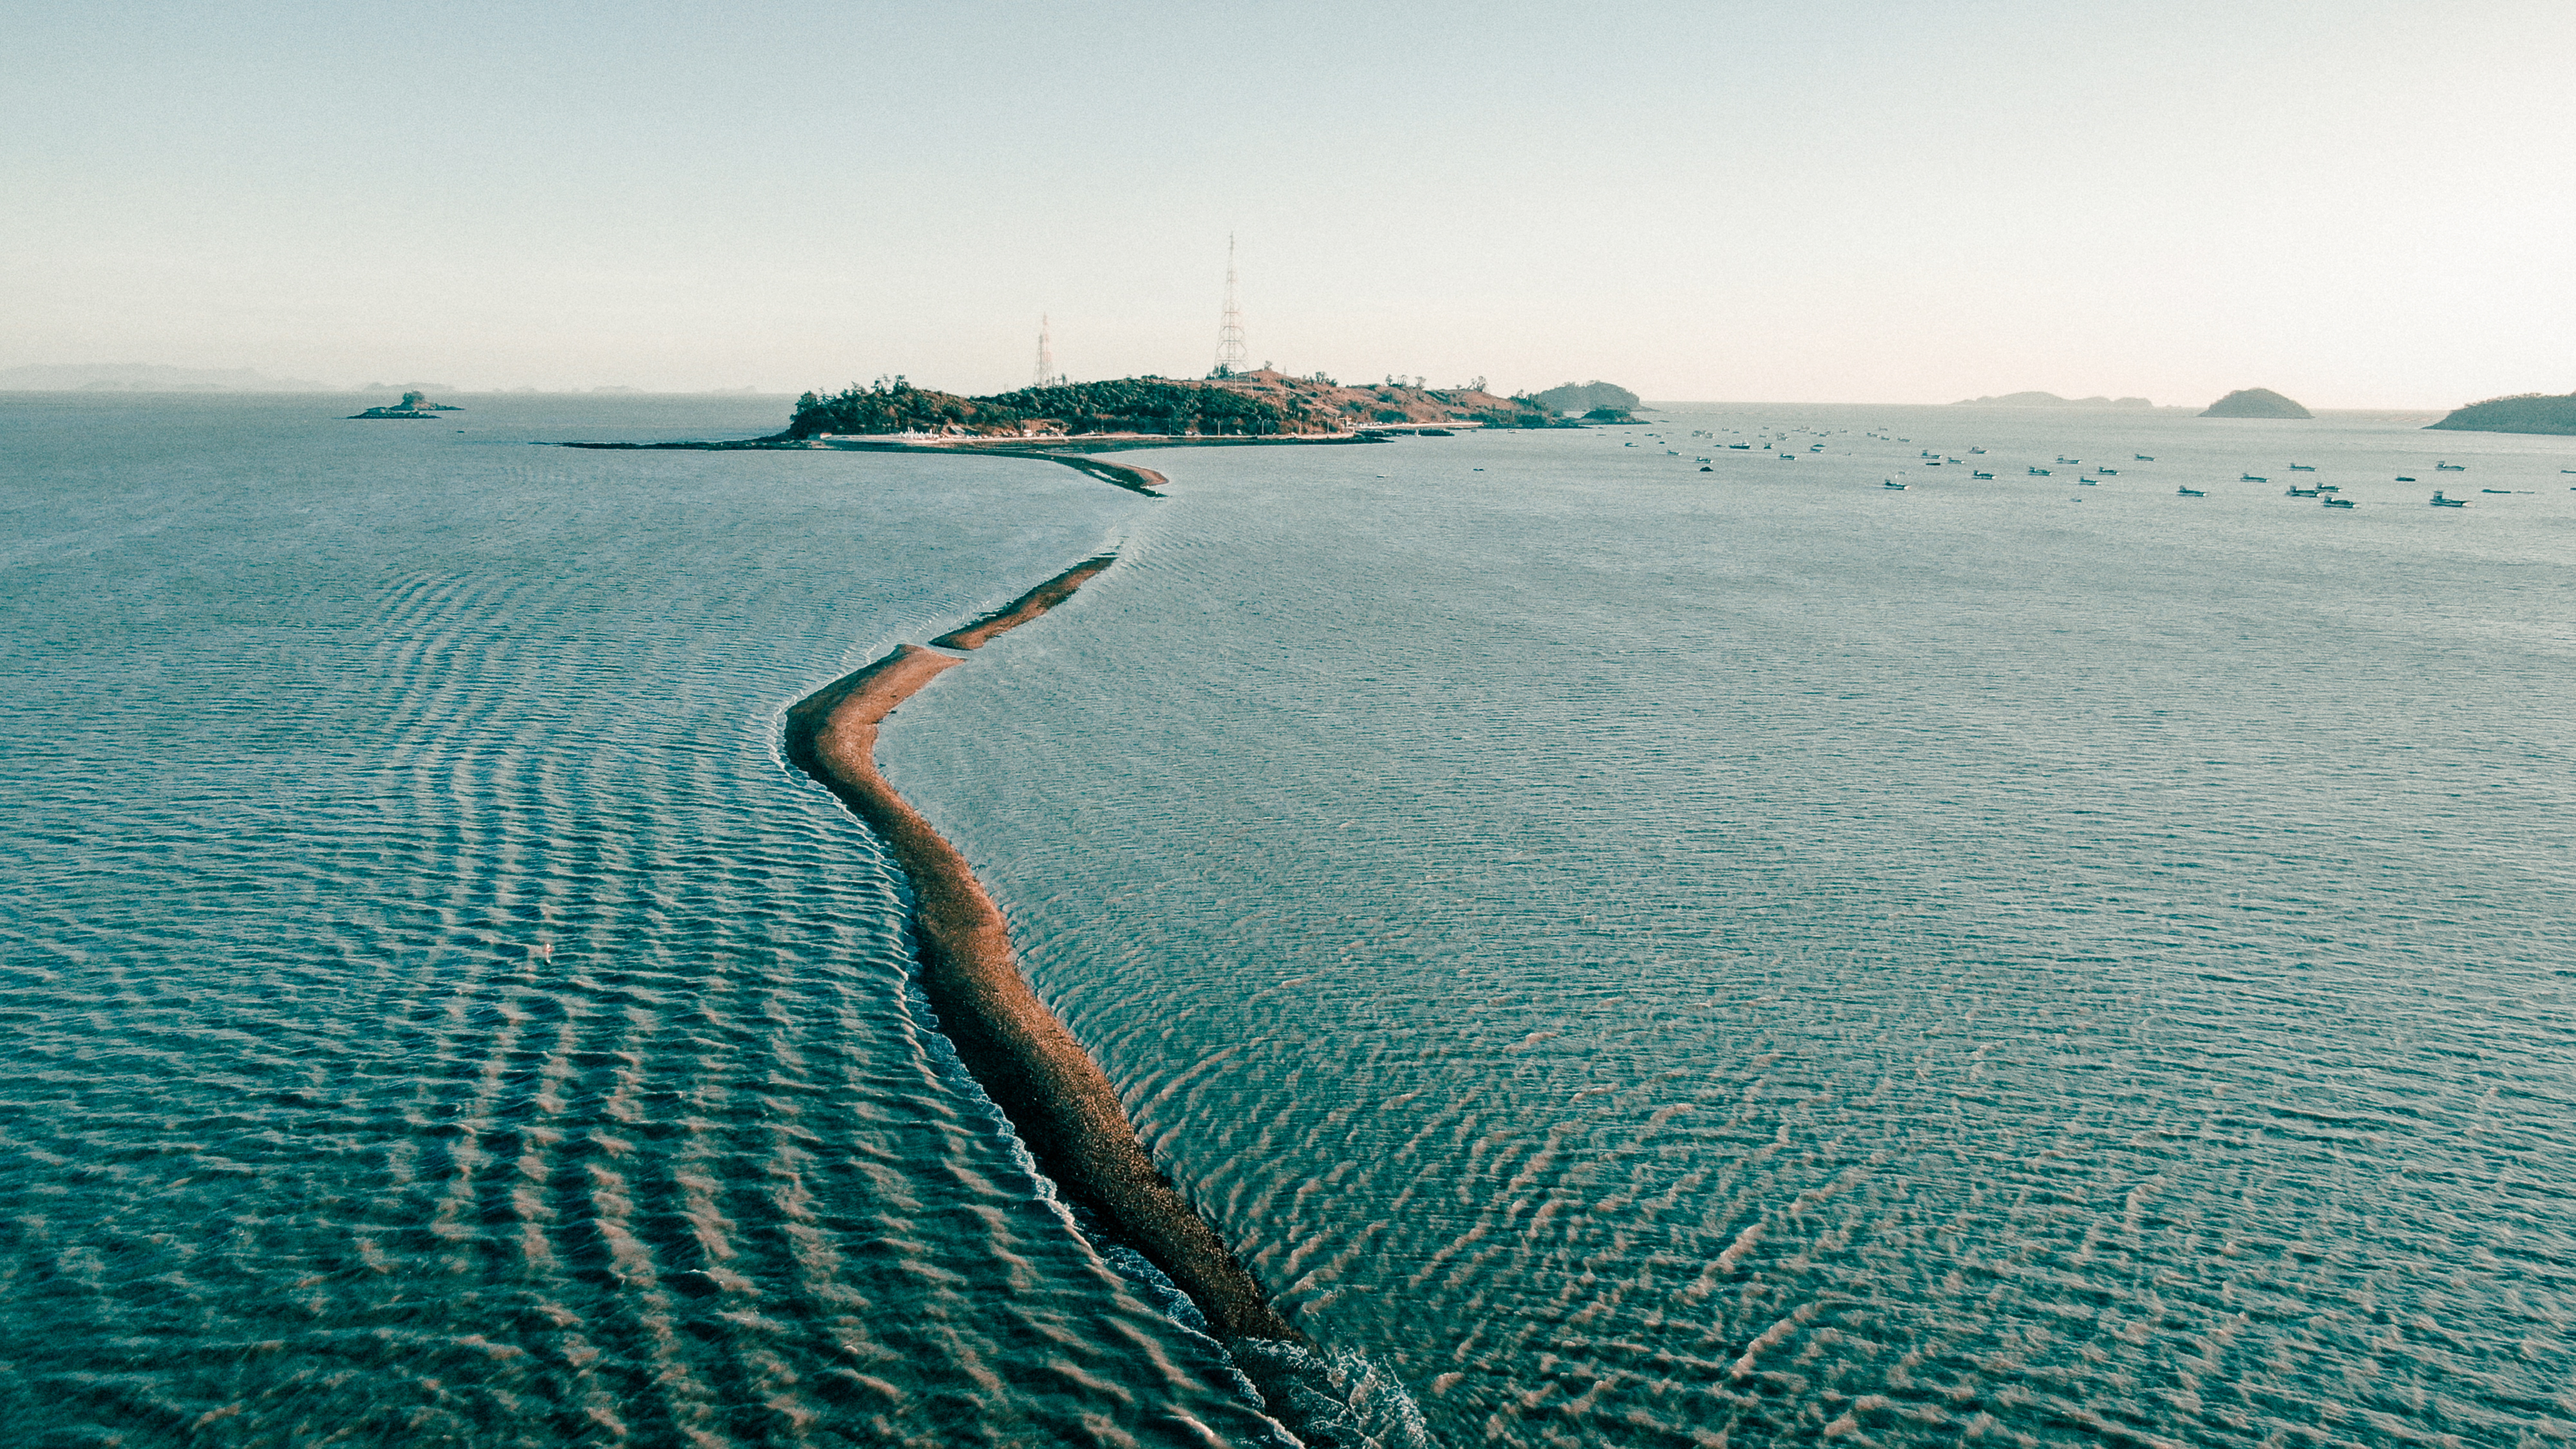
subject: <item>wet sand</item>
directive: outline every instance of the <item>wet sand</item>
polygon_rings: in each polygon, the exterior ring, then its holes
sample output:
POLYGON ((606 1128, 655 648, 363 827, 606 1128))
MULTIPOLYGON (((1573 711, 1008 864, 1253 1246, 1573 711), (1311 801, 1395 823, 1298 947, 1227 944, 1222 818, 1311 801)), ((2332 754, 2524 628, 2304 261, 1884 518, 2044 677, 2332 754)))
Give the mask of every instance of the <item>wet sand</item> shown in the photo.
MULTIPOLYGON (((1004 918, 961 855, 892 789, 873 760, 878 728, 887 715, 935 676, 966 661, 906 644, 889 656, 814 693, 787 712, 786 742, 791 761, 828 785, 886 841, 914 887, 922 987, 965 1065, 1009 1118, 1045 1172, 1163 1270, 1200 1308, 1219 1337, 1303 1342, 1272 1308, 1260 1287, 1209 1225, 1150 1163, 1106 1076, 1031 989, 1018 967, 1004 918)), ((1068 570, 987 621, 942 638, 969 649, 1046 611, 1108 565, 1103 557, 1068 570)))
POLYGON ((933 647, 974 651, 994 637, 1031 620, 1066 601, 1085 582, 1106 569, 1116 558, 1114 553, 1095 556, 1038 585, 1006 607, 931 641, 933 647))

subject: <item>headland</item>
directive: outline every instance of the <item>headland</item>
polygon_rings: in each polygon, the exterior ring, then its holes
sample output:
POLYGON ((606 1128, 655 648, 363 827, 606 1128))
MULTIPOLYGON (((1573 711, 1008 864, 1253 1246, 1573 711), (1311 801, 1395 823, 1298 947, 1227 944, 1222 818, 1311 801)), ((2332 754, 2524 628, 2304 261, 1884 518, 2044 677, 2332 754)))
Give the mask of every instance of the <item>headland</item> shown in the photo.
POLYGON ((2428 430, 2486 431, 2546 435, 2576 435, 2576 393, 2557 395, 2534 393, 2493 398, 2461 407, 2428 426, 2428 430))

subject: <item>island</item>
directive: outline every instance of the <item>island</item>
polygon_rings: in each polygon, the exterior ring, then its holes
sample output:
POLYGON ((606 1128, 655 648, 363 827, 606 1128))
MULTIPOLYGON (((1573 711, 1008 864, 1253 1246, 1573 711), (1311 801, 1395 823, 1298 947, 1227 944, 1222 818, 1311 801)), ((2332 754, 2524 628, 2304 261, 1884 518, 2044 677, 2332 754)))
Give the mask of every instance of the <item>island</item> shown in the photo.
POLYGON ((1955 406, 2056 407, 2067 408, 2153 408, 2151 401, 2142 397, 2124 397, 2115 399, 2097 395, 2079 399, 2069 399, 2044 391, 2025 391, 2009 394, 1960 400, 1955 406))
MULTIPOLYGON (((969 396, 916 387, 900 374, 829 395, 808 391, 797 399, 786 430, 741 439, 655 442, 563 442, 559 446, 596 450, 675 450, 708 451, 807 449, 927 453, 1038 460, 1059 464, 1145 496, 1159 498, 1166 479, 1156 471, 1083 455, 1134 449, 1383 444, 1399 438, 1448 438, 1458 429, 1581 428, 1589 423, 1557 417, 1530 395, 1500 396, 1487 391, 1482 377, 1455 388, 1431 389, 1424 378, 1387 377, 1381 384, 1345 385, 1321 374, 1293 377, 1266 368, 1199 379, 1172 379, 1149 375, 1094 383, 1055 383, 992 395, 969 396)), ((1623 411, 1604 409, 1593 414, 1598 421, 1628 421, 1623 411)), ((401 410, 384 409, 360 416, 409 416, 401 410)))
POLYGON ((1080 435, 1224 438, 1347 434, 1382 429, 1413 430, 1458 424, 1492 427, 1548 427, 1557 422, 1536 397, 1500 397, 1484 390, 1483 379, 1450 389, 1429 389, 1424 380, 1389 377, 1379 384, 1345 385, 1320 374, 1291 376, 1267 368, 1220 377, 1184 380, 1150 376, 1034 387, 988 396, 967 396, 919 388, 900 375, 826 396, 809 391, 798 398, 787 429, 777 440, 790 442, 838 436, 912 435, 957 438, 1062 438, 1080 435))
POLYGON ((1627 415, 1641 408, 1641 399, 1630 390, 1597 380, 1582 384, 1569 382, 1531 395, 1530 400, 1553 414, 1615 415, 1601 420, 1624 421, 1627 415))
POLYGON ((388 419, 419 419, 434 418, 438 413, 461 410, 458 406, 435 404, 427 401, 425 392, 409 391, 403 394, 400 402, 394 405, 370 408, 351 416, 351 420, 388 419))
POLYGON ((2270 389, 2250 388, 2231 392, 2197 415, 2201 417, 2283 419, 2309 419, 2313 414, 2296 402, 2270 389))
POLYGON ((2464 430, 2553 435, 2576 435, 2576 393, 2561 395, 2530 393, 2493 398, 2463 406, 2428 426, 2428 430, 2464 430))

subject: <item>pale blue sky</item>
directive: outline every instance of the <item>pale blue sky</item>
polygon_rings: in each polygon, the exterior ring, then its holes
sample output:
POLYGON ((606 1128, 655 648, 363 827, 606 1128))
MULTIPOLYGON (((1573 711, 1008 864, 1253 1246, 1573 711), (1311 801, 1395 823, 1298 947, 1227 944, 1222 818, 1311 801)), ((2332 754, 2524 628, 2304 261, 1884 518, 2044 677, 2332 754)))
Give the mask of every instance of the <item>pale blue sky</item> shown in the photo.
POLYGON ((430 377, 470 386, 810 387, 899 371, 927 384, 982 392, 1027 381, 1038 314, 1052 314, 1059 364, 1076 376, 1203 372, 1212 356, 1227 231, 1240 233, 1252 353, 1292 370, 1535 386, 1600 375, 1655 397, 1906 402, 2030 388, 2201 403, 2234 386, 2269 385, 2317 406, 2443 406, 2503 391, 2576 389, 2576 3, 1819 3, 1618 6, 793 4, 357 7, 261 3, 16 7, 0 25, 1 363, 115 361, 245 367, 333 381, 430 377))

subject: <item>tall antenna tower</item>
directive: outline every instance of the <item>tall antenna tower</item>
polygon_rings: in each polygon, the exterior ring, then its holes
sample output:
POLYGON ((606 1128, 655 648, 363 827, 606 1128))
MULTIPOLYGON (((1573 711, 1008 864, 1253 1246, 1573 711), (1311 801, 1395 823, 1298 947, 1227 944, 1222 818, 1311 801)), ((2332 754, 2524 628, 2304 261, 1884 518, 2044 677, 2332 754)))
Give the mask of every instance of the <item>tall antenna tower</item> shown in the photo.
POLYGON ((1229 377, 1247 370, 1249 356, 1238 298, 1234 236, 1229 234, 1228 258, 1224 304, 1214 367, 1210 376, 1229 377))
POLYGON ((1045 387, 1057 384, 1060 380, 1056 373, 1051 351, 1049 324, 1046 314, 1042 314, 1032 387, 1045 387))

